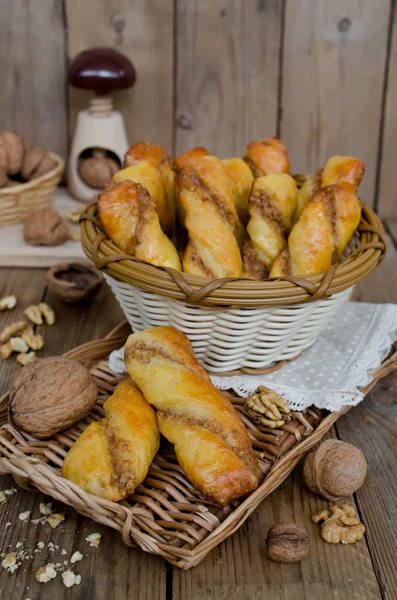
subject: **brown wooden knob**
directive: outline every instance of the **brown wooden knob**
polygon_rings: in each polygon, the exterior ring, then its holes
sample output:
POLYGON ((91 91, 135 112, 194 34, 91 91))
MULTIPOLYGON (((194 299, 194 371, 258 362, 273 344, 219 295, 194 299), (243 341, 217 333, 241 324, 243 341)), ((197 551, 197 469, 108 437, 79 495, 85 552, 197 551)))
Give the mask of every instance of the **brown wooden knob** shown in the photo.
POLYGON ((93 48, 82 52, 76 56, 70 65, 69 70, 69 81, 72 86, 82 89, 86 89, 93 90, 100 94, 107 94, 116 90, 128 88, 133 86, 136 80, 136 72, 130 60, 125 56, 116 50, 111 48, 101 47, 103 48, 93 48))

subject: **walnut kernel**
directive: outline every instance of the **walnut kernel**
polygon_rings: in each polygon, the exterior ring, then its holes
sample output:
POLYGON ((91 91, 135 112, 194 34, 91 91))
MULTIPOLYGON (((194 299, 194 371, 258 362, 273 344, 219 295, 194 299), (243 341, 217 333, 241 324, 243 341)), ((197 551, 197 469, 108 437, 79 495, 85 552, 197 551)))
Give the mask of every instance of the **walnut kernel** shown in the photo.
POLYGON ((46 303, 42 302, 43 303, 39 303, 38 307, 42 314, 47 325, 51 326, 54 325, 56 320, 55 313, 51 306, 46 303))
POLYGON ((321 527, 321 535, 324 540, 329 543, 336 544, 340 543, 345 544, 352 544, 362 539, 365 532, 365 527, 356 516, 356 512, 353 506, 346 504, 332 506, 329 510, 323 510, 319 513, 312 516, 313 523, 319 523, 321 520, 324 521, 321 527))
POLYGON ((17 297, 14 295, 4 296, 0 301, 0 311, 11 310, 16 306, 17 302, 17 297))
POLYGON ((26 321, 20 321, 9 324, 0 332, 0 342, 4 343, 9 341, 13 337, 21 333, 28 326, 26 321))
POLYGON ((33 350, 29 352, 25 353, 19 353, 16 358, 17 362, 23 366, 26 366, 36 358, 36 354, 33 350))
POLYGON ((43 320, 41 311, 38 305, 29 305, 24 311, 24 313, 33 323, 37 325, 41 325, 43 324, 43 320))

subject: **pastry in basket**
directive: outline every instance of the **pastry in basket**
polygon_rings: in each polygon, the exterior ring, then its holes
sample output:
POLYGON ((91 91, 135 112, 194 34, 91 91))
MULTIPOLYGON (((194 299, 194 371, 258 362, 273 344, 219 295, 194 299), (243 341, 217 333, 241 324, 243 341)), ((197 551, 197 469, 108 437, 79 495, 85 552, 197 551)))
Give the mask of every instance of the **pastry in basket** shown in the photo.
POLYGON ((76 484, 87 492, 117 502, 132 494, 136 488, 145 478, 159 447, 160 436, 154 411, 144 398, 142 394, 128 378, 117 385, 112 396, 104 404, 106 418, 91 423, 79 437, 66 456, 62 468, 62 476, 76 484))
POLYGON ((340 259, 349 241, 359 225, 361 213, 361 206, 358 198, 338 185, 332 185, 321 188, 303 211, 298 221, 293 227, 288 239, 288 245, 275 260, 270 273, 270 277, 303 275, 324 272, 340 259))
POLYGON ((178 175, 178 189, 179 199, 185 212, 185 224, 189 234, 189 241, 183 257, 183 271, 212 278, 232 276, 242 276, 242 261, 237 238, 241 231, 241 224, 238 218, 230 180, 225 167, 220 159, 213 156, 202 156, 195 159, 189 159, 178 175))
POLYGON ((146 158, 138 160, 132 164, 132 150, 131 148, 128 160, 130 165, 115 173, 112 178, 110 183, 116 183, 128 180, 142 185, 156 201, 156 207, 159 217, 162 229, 167 233, 171 234, 173 226, 173 215, 168 203, 168 199, 166 186, 158 165, 154 165, 154 158, 146 158))
POLYGON ((168 205, 167 208, 170 221, 172 221, 172 227, 175 223, 175 177, 174 164, 172 159, 159 144, 151 144, 141 141, 131 147, 124 157, 124 169, 143 161, 149 161, 159 169, 165 187, 168 205))
POLYGON ((177 157, 175 160, 175 166, 177 173, 185 166, 187 162, 193 159, 199 158, 203 156, 209 156, 209 152, 205 148, 201 147, 193 147, 177 157))
POLYGON ((183 333, 172 327, 157 327, 130 335, 125 346, 125 366, 132 380, 139 386, 148 402, 155 406, 160 431, 175 447, 176 456, 188 479, 208 498, 223 506, 235 499, 245 496, 257 488, 261 478, 261 471, 253 453, 248 433, 227 398, 213 386, 208 375, 198 362, 190 342, 183 333))
POLYGON ((278 138, 271 137, 264 140, 251 142, 247 147, 244 159, 251 169, 254 177, 259 177, 270 174, 283 173, 289 173, 290 167, 288 152, 286 148, 278 138))
POLYGON ((98 198, 98 215, 107 236, 124 252, 158 266, 170 267, 180 271, 181 267, 180 261, 176 248, 161 229, 155 201, 143 187, 139 184, 126 180, 101 193, 98 198))
POLYGON ((243 225, 247 225, 249 218, 249 206, 248 202, 254 178, 251 170, 245 161, 239 158, 231 158, 222 161, 225 166, 232 184, 233 193, 238 216, 243 225))
POLYGON ((247 230, 250 239, 245 242, 243 250, 244 276, 255 279, 264 279, 268 274, 274 260, 287 244, 288 234, 291 228, 297 205, 297 186, 295 181, 289 174, 273 174, 255 179, 253 184, 249 202, 250 219, 247 226, 247 230))
POLYGON ((299 192, 298 201, 298 206, 295 217, 295 221, 297 221, 306 205, 312 200, 319 189, 326 186, 336 184, 352 194, 356 194, 365 172, 365 168, 362 161, 353 157, 347 156, 333 156, 327 162, 324 169, 318 170, 314 175, 307 177, 306 181, 299 192))

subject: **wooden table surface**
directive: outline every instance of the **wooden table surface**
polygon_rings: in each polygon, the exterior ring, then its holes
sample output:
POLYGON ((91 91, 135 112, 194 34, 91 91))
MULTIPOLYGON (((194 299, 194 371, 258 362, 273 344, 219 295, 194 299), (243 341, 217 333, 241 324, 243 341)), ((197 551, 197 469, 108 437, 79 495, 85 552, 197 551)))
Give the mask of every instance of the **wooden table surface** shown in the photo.
MULTIPOLYGON (((318 499, 303 486, 301 466, 262 504, 235 534, 222 543, 196 567, 188 571, 177 570, 161 558, 125 546, 119 534, 84 517, 58 502, 54 502, 55 511, 66 514, 66 521, 54 531, 47 525, 18 520, 19 513, 29 510, 33 519, 39 517, 39 503, 52 501, 43 495, 19 490, 0 506, 0 553, 13 551, 19 541, 34 557, 24 561, 15 574, 8 574, 0 567, 0 600, 76 599, 87 600, 205 600, 324 600, 391 599, 397 597, 397 374, 394 373, 379 383, 362 403, 339 420, 331 435, 360 447, 367 457, 369 468, 366 480, 353 499, 367 530, 365 540, 351 547, 329 545, 321 540, 318 527, 311 523, 310 516, 318 506, 318 499), (302 562, 294 565, 281 565, 267 560, 265 549, 265 539, 269 525, 282 520, 292 520, 308 529, 311 540, 311 552, 302 562), (37 583, 34 576, 38 568, 49 562, 62 562, 77 550, 88 556, 74 565, 74 571, 82 576, 81 585, 66 590, 60 576, 45 585, 37 583), (102 540, 99 549, 89 547, 84 537, 93 532, 101 532, 102 540), (45 544, 40 552, 32 553, 40 540, 45 544)), ((124 318, 109 288, 105 287, 90 306, 66 306, 49 294, 47 299, 57 313, 57 325, 46 329, 44 355, 57 355, 90 340, 101 337, 124 318)), ((396 242, 390 241, 388 255, 378 270, 356 288, 355 298, 362 301, 397 303, 397 261, 396 242)), ((38 269, 0 269, 0 296, 15 292, 20 308, 40 301, 45 285, 45 271, 38 269)), ((0 393, 6 392, 18 367, 12 359, 0 363, 0 393)), ((0 477, 0 491, 16 487, 11 477, 0 477)), ((11 313, 1 314, 1 325, 13 321, 18 314, 16 309, 11 313)), ((397 241, 397 223, 389 222, 387 226, 390 235, 397 241)))

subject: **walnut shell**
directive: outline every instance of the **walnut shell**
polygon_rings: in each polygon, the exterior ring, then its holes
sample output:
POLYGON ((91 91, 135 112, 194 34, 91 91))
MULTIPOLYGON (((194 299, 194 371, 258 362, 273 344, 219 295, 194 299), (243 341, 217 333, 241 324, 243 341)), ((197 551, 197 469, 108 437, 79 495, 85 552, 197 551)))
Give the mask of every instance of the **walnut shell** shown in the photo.
POLYGON ((55 167, 55 161, 46 149, 39 146, 37 146, 28 150, 25 155, 21 172, 22 177, 27 180, 33 180, 50 171, 55 167))
POLYGON ((68 303, 91 300, 99 291, 103 282, 103 276, 94 266, 76 263, 56 264, 48 270, 46 276, 46 281, 51 292, 60 297, 64 302, 68 303))
POLYGON ((0 135, 0 166, 5 167, 9 175, 14 175, 20 172, 22 165, 24 154, 24 143, 22 138, 19 134, 9 131, 3 131, 0 135))
POLYGON ((104 189, 107 183, 114 173, 118 171, 119 167, 116 161, 109 157, 95 155, 89 158, 82 159, 79 164, 79 173, 81 178, 87 185, 96 189, 104 189))
POLYGON ((9 420, 16 427, 35 436, 40 439, 45 439, 85 418, 96 402, 98 391, 90 373, 86 368, 76 361, 61 356, 39 359, 25 366, 16 377, 10 394, 9 409, 9 420))
POLYGON ((68 227, 60 215, 53 209, 43 209, 32 214, 24 220, 24 239, 28 244, 33 245, 55 246, 63 244, 68 238, 68 227))
POLYGON ((305 482, 311 491, 321 495, 328 500, 336 502, 354 493, 362 484, 366 476, 367 470, 367 462, 362 452, 354 446, 338 440, 331 439, 324 442, 314 451, 308 455, 305 461, 303 473, 305 482))
POLYGON ((307 532, 304 528, 292 523, 282 522, 272 526, 269 530, 266 541, 268 555, 270 559, 276 562, 289 563, 297 562, 303 559, 308 553, 310 549, 310 540, 307 532))

